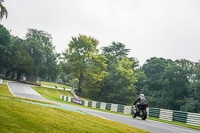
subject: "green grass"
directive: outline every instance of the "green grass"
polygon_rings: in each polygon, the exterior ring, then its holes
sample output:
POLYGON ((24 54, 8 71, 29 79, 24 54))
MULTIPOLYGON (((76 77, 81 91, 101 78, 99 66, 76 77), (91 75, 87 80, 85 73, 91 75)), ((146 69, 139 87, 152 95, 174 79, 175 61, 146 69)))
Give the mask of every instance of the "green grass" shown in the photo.
POLYGON ((66 87, 64 88, 68 89, 72 89, 72 87, 60 84, 59 84, 48 82, 41 81, 42 86, 43 85, 55 87, 55 85, 60 88, 66 87))
MULTIPOLYGON (((49 90, 47 91, 43 91, 41 92, 42 89, 39 87, 31 87, 34 89, 39 93, 43 95, 41 96, 44 96, 46 99, 58 102, 72 105, 78 106, 91 109, 101 111, 112 113, 116 114, 130 116, 131 118, 131 114, 126 114, 117 112, 107 111, 109 110, 104 110, 96 108, 89 107, 80 105, 77 104, 64 101, 61 99, 60 98, 61 95, 63 95, 67 96, 72 97, 72 96, 67 95, 59 93, 61 94, 59 96, 58 94, 55 98, 54 94, 57 92, 56 91, 60 91, 56 89, 53 89, 55 91, 55 92, 49 93, 48 91, 51 91, 52 89, 53 88, 46 88, 46 90, 49 90)), ((172 124, 181 126, 194 129, 199 130, 200 130, 200 127, 198 126, 189 125, 184 123, 179 122, 171 121, 162 120, 157 118, 152 117, 148 117, 147 119, 161 122, 172 124)))
POLYGON ((12 93, 10 92, 7 86, 8 85, 0 84, 0 96, 11 97, 13 97, 12 93))
MULTIPOLYGON (((62 101, 60 98, 61 95, 64 95, 69 97, 73 97, 70 91, 56 89, 44 87, 40 87, 32 86, 30 87, 32 88, 42 95, 43 97, 49 100, 55 101, 58 102, 62 101)), ((82 99, 84 100, 88 100, 92 101, 90 99, 84 98, 82 99)))
POLYGON ((56 89, 44 87, 40 87, 32 86, 30 87, 33 88, 35 90, 45 98, 49 100, 56 101, 58 99, 60 99, 60 96, 63 95, 70 97, 73 97, 70 91, 56 89))
POLYGON ((8 80, 3 80, 3 82, 8 82, 8 80))
POLYGON ((76 132, 85 133, 91 132, 98 133, 113 133, 117 132, 122 133, 143 133, 148 132, 140 129, 139 129, 123 124, 99 118, 94 117, 89 115, 81 114, 70 111, 37 105, 23 102, 13 99, 14 98, 9 91, 6 85, 0 85, 0 133, 17 132, 23 133, 30 132, 32 133, 37 132, 42 132, 46 133, 53 132, 58 133, 56 132, 63 133, 72 133, 76 132), (13 97, 8 99, 4 96, 13 97))

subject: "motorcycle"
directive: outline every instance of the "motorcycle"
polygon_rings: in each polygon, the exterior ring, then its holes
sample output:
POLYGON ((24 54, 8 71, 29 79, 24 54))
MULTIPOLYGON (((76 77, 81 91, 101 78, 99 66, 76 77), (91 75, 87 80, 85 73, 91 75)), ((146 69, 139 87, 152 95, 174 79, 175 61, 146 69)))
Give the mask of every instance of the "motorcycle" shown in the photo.
POLYGON ((141 117, 142 120, 145 120, 147 117, 147 113, 146 109, 148 106, 148 104, 140 104, 142 105, 138 105, 138 108, 134 107, 136 105, 133 105, 133 110, 132 117, 135 118, 137 116, 141 117))

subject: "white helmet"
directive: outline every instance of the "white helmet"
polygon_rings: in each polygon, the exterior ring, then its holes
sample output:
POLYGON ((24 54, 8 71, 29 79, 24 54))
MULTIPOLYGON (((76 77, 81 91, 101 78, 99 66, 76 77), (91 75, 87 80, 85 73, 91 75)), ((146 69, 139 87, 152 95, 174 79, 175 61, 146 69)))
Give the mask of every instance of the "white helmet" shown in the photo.
POLYGON ((144 97, 144 94, 140 94, 140 97, 144 97))

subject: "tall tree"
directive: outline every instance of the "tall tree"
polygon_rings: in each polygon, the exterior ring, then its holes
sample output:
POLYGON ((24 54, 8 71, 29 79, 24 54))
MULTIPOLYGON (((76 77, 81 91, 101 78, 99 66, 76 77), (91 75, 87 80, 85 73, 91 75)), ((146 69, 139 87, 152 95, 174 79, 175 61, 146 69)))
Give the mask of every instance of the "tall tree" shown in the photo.
MULTIPOLYGON (((67 61, 68 62, 70 63, 71 67, 69 67, 71 70, 71 75, 79 80, 78 89, 79 92, 82 92, 83 87, 89 82, 86 82, 87 77, 90 76, 95 80, 95 79, 95 75, 92 74, 99 74, 100 76, 101 75, 101 71, 100 74, 99 71, 96 73, 92 70, 97 70, 101 69, 103 72, 104 67, 106 67, 106 65, 104 65, 104 61, 105 57, 103 56, 98 56, 98 54, 99 50, 97 49, 98 41, 95 39, 91 37, 88 37, 84 35, 79 35, 79 37, 72 37, 72 39, 68 45, 69 48, 68 49, 64 54, 67 61), (105 66, 101 68, 100 68, 101 66, 105 66)), ((102 80, 98 78, 102 78, 103 77, 98 77, 96 80, 102 80)))
POLYGON ((32 71, 33 67, 34 63, 33 65, 33 60, 31 56, 28 53, 25 48, 24 44, 24 40, 20 39, 21 38, 15 37, 13 35, 12 39, 13 45, 12 50, 11 61, 9 69, 10 73, 12 71, 16 71, 17 73, 17 80, 20 80, 22 74, 30 75, 32 71))
POLYGON ((147 98, 149 101, 151 106, 154 107, 160 107, 160 105, 158 103, 159 98, 161 97, 161 93, 160 93, 162 89, 162 76, 164 72, 166 67, 170 66, 170 64, 174 61, 170 60, 167 60, 163 58, 160 58, 154 57, 152 58, 147 60, 145 64, 142 67, 143 71, 147 78, 145 87, 143 88, 143 92, 147 97, 147 98))
POLYGON ((7 68, 9 64, 10 60, 11 48, 11 36, 9 32, 4 26, 0 24, 0 73, 4 72, 3 71, 3 68, 7 68))
POLYGON ((175 63, 173 64, 172 64, 168 67, 167 67, 162 75, 162 86, 160 94, 160 100, 158 100, 158 103, 159 107, 163 107, 174 110, 180 110, 181 105, 185 104, 184 103, 184 98, 187 97, 188 97, 188 91, 189 81, 187 76, 183 68, 175 63))
POLYGON ((100 93, 99 93, 101 97, 99 99, 103 101, 110 102, 118 103, 123 104, 128 104, 132 102, 135 98, 135 96, 136 90, 134 85, 137 81, 132 68, 131 67, 133 62, 129 61, 129 59, 127 58, 122 58, 120 61, 118 58, 116 64, 112 66, 113 71, 109 71, 108 74, 104 80, 104 85, 100 93))
MULTIPOLYGON (((26 35, 26 39, 28 43, 32 48, 29 49, 30 55, 31 53, 31 51, 30 51, 33 47, 38 49, 39 50, 37 53, 41 52, 42 55, 37 57, 41 58, 41 63, 41 65, 37 64, 38 66, 38 76, 42 77, 44 79, 51 80, 55 80, 57 77, 57 69, 58 71, 57 62, 57 55, 55 52, 55 48, 52 43, 52 39, 51 35, 46 32, 40 30, 32 29, 28 29, 28 33, 26 35), (42 58, 40 57, 44 57, 42 58)), ((33 53, 32 56, 34 56, 33 53)), ((37 58, 36 56, 35 58, 37 58)), ((39 59, 38 60, 39 62, 39 59)))
POLYGON ((7 19, 8 13, 6 9, 2 4, 4 1, 5 0, 0 0, 0 22, 2 20, 5 15, 7 19))
POLYGON ((193 67, 192 71, 193 70, 191 74, 193 76, 189 77, 190 85, 188 91, 188 97, 186 97, 184 98, 185 102, 186 103, 181 106, 181 110, 185 111, 190 112, 200 113, 200 96, 199 98, 200 92, 200 60, 199 62, 193 63, 193 67))
POLYGON ((117 59, 121 59, 123 57, 127 57, 128 53, 129 51, 130 53, 130 49, 126 49, 124 44, 123 44, 119 42, 112 42, 112 45, 106 46, 102 48, 102 54, 105 55, 108 60, 108 62, 109 66, 114 63, 115 63, 117 59))

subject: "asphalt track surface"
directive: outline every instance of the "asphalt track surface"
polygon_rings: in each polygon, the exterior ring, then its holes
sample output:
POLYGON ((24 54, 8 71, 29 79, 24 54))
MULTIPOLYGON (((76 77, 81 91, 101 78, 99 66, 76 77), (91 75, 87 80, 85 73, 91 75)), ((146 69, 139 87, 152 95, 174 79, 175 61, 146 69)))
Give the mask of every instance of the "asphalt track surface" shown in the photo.
POLYGON ((149 120, 145 120, 145 121, 138 118, 134 119, 132 117, 128 116, 121 115, 115 114, 99 111, 94 110, 80 107, 66 104, 59 103, 51 101, 48 100, 44 98, 34 90, 30 87, 30 85, 17 82, 8 82, 8 86, 12 94, 17 97, 32 99, 41 101, 55 103, 58 105, 69 108, 74 109, 80 110, 93 115, 106 119, 122 123, 132 126, 137 128, 142 129, 155 133, 200 133, 200 131, 171 124, 165 123, 149 120))

